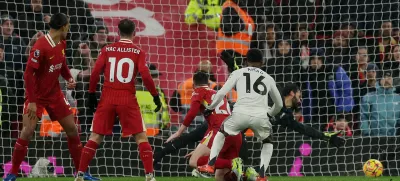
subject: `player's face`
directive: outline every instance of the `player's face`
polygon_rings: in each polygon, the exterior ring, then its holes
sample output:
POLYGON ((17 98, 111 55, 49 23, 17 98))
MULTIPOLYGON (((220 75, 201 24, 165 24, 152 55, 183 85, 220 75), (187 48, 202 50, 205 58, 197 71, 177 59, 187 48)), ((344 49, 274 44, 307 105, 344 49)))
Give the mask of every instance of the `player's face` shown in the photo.
POLYGON ((300 108, 299 107, 301 103, 301 91, 297 91, 296 94, 295 92, 292 100, 292 102, 294 109, 300 108))
POLYGON ((4 22, 1 26, 2 35, 9 36, 11 36, 14 30, 14 25, 12 21, 8 20, 9 21, 4 22))
POLYGON ((65 40, 67 37, 69 31, 70 25, 69 23, 65 25, 62 29, 62 38, 65 40))

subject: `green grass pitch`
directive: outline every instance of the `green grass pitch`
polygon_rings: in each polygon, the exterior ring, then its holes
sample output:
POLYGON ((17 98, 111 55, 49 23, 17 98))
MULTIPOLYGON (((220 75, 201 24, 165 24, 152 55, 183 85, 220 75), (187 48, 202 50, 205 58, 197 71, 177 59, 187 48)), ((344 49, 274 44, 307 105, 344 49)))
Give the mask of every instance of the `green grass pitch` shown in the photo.
MULTIPOLYGON (((400 181, 400 177, 383 177, 375 178, 359 177, 343 176, 341 177, 272 177, 271 176, 270 181, 400 181)), ((157 181, 211 181, 215 179, 205 179, 190 177, 180 177, 182 178, 174 177, 156 177, 157 181)), ((102 181, 145 181, 144 177, 102 177, 102 181)), ((31 178, 19 179, 17 180, 30 181, 72 181, 75 179, 71 178, 59 177, 61 178, 31 178)))

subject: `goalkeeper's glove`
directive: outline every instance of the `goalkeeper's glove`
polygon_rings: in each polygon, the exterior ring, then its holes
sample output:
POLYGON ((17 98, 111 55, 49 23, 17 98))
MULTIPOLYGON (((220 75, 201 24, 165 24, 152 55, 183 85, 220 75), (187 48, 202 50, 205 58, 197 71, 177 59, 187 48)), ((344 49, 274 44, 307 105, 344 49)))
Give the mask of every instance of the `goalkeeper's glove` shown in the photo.
POLYGON ((156 108, 154 111, 155 112, 157 112, 161 109, 162 105, 161 100, 159 96, 160 95, 155 95, 157 96, 153 96, 153 101, 157 107, 156 108))
POLYGON ((88 104, 89 104, 88 107, 92 110, 94 111, 97 107, 98 105, 98 101, 96 95, 96 93, 89 93, 88 104))
POLYGON ((239 68, 239 67, 236 62, 235 57, 233 55, 226 51, 222 51, 220 57, 227 65, 228 67, 228 69, 235 71, 233 70, 238 70, 239 68))
POLYGON ((338 148, 343 146, 345 144, 345 140, 343 138, 339 137, 338 138, 338 134, 340 134, 344 131, 336 131, 338 132, 328 133, 324 133, 324 140, 336 147, 338 148))

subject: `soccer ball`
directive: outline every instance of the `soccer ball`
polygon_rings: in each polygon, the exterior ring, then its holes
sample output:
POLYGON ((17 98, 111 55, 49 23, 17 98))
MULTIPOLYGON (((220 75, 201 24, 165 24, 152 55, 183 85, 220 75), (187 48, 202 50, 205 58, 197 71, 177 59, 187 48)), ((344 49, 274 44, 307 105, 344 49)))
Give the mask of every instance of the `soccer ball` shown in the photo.
POLYGON ((375 159, 369 159, 363 166, 363 170, 366 176, 369 177, 378 177, 382 175, 383 171, 383 166, 381 162, 375 159))

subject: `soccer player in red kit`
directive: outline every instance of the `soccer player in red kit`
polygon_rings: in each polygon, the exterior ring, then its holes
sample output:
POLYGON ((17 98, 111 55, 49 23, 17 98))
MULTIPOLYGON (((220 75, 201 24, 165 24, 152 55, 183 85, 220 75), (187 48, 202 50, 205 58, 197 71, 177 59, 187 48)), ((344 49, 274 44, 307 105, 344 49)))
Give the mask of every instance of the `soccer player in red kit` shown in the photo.
POLYGON ((46 109, 49 115, 52 120, 58 120, 65 131, 67 135, 68 147, 76 169, 78 169, 81 155, 82 146, 72 112, 69 104, 62 93, 59 83, 58 77, 61 75, 64 79, 68 81, 67 86, 70 89, 75 87, 75 82, 71 75, 66 63, 65 53, 66 45, 65 39, 69 30, 69 19, 65 14, 59 13, 52 16, 49 24, 51 28, 48 34, 39 38, 35 43, 30 52, 24 77, 26 96, 26 100, 24 104, 23 123, 23 127, 20 136, 15 145, 12 157, 12 169, 4 181, 15 181, 19 168, 27 153, 28 149, 28 144, 34 133, 37 123, 42 116, 44 109, 46 109))
POLYGON ((95 155, 97 147, 103 140, 104 135, 111 135, 116 116, 118 115, 122 129, 123 136, 128 136, 133 135, 138 146, 140 157, 144 166, 146 177, 146 181, 155 181, 153 174, 153 152, 147 138, 145 124, 142 119, 139 106, 137 102, 135 86, 135 79, 138 73, 140 73, 144 84, 154 98, 154 102, 157 106, 156 113, 161 109, 161 101, 153 81, 146 63, 146 53, 132 42, 135 34, 135 25, 133 21, 125 19, 120 21, 118 26, 120 37, 120 41, 104 47, 101 51, 91 75, 89 89, 89 103, 92 110, 97 104, 97 100, 95 93, 100 73, 104 72, 105 79, 101 98, 96 110, 92 124, 92 133, 82 152, 80 166, 76 181, 83 181, 82 174, 86 171, 89 164, 95 155))
MULTIPOLYGON (((217 107, 212 114, 206 117, 205 118, 208 123, 208 129, 202 141, 190 155, 189 165, 194 168, 201 166, 206 165, 208 161, 211 147, 215 136, 225 119, 229 117, 231 113, 229 105, 225 97, 217 107)), ((168 142, 180 136, 186 129, 199 112, 203 112, 205 109, 205 104, 211 103, 216 93, 216 91, 208 87, 209 74, 202 72, 198 72, 193 75, 194 91, 192 95, 190 109, 178 131, 172 135, 166 140, 168 142)), ((230 174, 231 170, 239 169, 236 167, 241 165, 241 159, 239 158, 239 154, 242 141, 242 136, 239 134, 235 136, 230 136, 225 139, 227 139, 215 166, 216 170, 215 176, 216 180, 224 180, 225 174, 230 174)))

